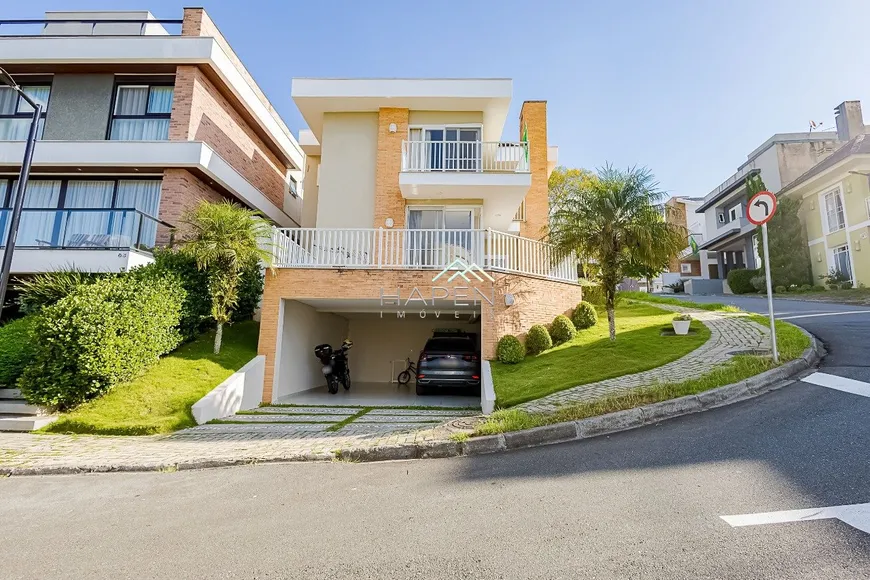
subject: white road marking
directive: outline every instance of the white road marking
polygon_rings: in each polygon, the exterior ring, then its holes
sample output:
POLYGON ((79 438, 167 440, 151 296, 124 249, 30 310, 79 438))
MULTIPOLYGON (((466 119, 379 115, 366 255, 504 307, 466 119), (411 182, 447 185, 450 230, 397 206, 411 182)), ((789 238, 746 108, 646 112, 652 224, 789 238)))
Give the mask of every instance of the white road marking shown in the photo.
POLYGON ((748 514, 725 516, 719 516, 732 527, 738 527, 804 521, 830 519, 837 519, 863 532, 870 534, 870 503, 837 506, 748 514))
POLYGON ((816 372, 802 379, 802 381, 820 386, 866 397, 870 397, 870 383, 847 378, 820 372, 816 372))
POLYGON ((870 309, 864 309, 864 310, 833 312, 827 312, 811 314, 794 315, 784 316, 779 315, 776 319, 783 320, 791 320, 818 317, 846 315, 861 314, 870 314, 870 309))

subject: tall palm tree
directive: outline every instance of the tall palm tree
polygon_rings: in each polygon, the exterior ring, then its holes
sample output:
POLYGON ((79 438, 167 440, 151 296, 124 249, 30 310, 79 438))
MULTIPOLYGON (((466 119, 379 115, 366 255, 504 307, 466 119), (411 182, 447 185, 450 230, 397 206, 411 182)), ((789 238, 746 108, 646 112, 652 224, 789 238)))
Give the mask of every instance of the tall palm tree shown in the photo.
POLYGON ((209 291, 212 302, 211 313, 216 322, 214 353, 220 353, 224 325, 230 322, 232 309, 237 305, 239 284, 245 268, 255 262, 263 262, 271 268, 272 255, 271 248, 271 227, 254 212, 231 202, 211 203, 203 201, 195 209, 184 214, 181 221, 183 226, 181 251, 194 259, 199 269, 207 272, 209 291))
POLYGON ((595 261, 599 267, 599 280, 603 288, 611 341, 616 340, 614 308, 617 286, 631 268, 640 265, 655 268, 683 250, 687 244, 687 233, 684 227, 665 221, 662 210, 665 194, 659 190, 652 173, 647 168, 630 168, 623 172, 608 165, 597 171, 595 178, 581 181, 564 192, 552 210, 547 238, 556 246, 558 256, 563 257, 573 253, 595 261))

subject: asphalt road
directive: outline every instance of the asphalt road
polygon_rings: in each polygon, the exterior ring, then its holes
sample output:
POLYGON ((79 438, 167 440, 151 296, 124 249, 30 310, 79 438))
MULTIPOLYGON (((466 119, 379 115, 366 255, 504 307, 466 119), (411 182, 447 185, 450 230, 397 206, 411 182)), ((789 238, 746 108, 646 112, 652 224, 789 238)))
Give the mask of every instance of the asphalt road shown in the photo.
MULTIPOLYGON (((822 364, 825 372, 870 382, 870 308, 858 306, 786 299, 774 299, 774 316, 802 327, 816 336, 825 344, 828 354, 822 364)), ((768 314, 767 298, 739 296, 696 296, 674 295, 697 302, 720 302, 737 306, 747 311, 768 314)))
MULTIPOLYGON (((476 458, 364 464, 337 463, 268 465, 188 472, 0 479, 0 578, 354 578, 512 578, 811 579, 870 578, 870 535, 835 518, 733 528, 719 516, 864 503, 870 501, 870 397, 804 383, 797 383, 755 400, 604 438, 476 458)), ((864 314, 797 319, 830 343, 838 364, 825 372, 862 373, 867 352, 849 337, 860 337, 864 314)), ((835 307, 781 303, 782 317, 835 307)), ((863 521, 870 531, 870 510, 863 521)))

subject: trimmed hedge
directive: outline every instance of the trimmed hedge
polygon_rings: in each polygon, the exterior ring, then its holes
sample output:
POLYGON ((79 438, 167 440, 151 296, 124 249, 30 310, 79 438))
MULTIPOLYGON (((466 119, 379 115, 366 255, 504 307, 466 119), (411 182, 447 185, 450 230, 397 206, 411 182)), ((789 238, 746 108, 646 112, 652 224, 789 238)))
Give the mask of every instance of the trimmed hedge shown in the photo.
POLYGON ((598 320, 597 312, 594 306, 590 303, 582 300, 577 306, 572 315, 572 322, 577 330, 587 329, 597 324, 598 320))
POLYGON ((553 347, 553 341, 546 327, 540 324, 535 324, 528 330, 526 341, 526 349, 529 354, 536 355, 553 347))
POLYGON ((581 283, 582 289, 582 296, 585 302, 595 305, 599 305, 603 306, 605 301, 604 290, 602 286, 596 283, 587 282, 585 283, 581 283))
POLYGON ((34 353, 33 342, 31 338, 31 331, 36 320, 35 316, 31 315, 14 320, 0 327, 0 387, 7 388, 13 388, 17 379, 21 375, 28 363, 32 360, 34 353))
POLYGON ((16 289, 20 291, 19 303, 21 307, 21 311, 25 313, 34 313, 57 302, 65 297, 82 285, 91 284, 102 278, 111 275, 81 272, 76 270, 60 270, 39 274, 29 278, 16 280, 16 289))
POLYGON ((512 335, 505 335, 498 341, 496 353, 498 360, 503 363, 510 364, 516 364, 520 362, 524 359, 526 353, 526 349, 518 338, 512 335))
POLYGON ((178 330, 185 293, 178 275, 122 276, 104 278, 92 284, 81 286, 53 305, 40 311, 33 328, 34 357, 17 382, 28 402, 63 410, 69 409, 103 394, 119 383, 131 380, 157 361, 159 356, 176 348, 182 339, 178 330))
POLYGON ((757 291, 752 282, 753 278, 759 277, 759 270, 741 269, 735 269, 728 272, 727 279, 729 287, 734 294, 744 294, 753 293, 757 291))
POLYGON ((573 339, 577 332, 576 328, 570 319, 563 315, 559 315, 555 317, 550 329, 550 334, 552 339, 555 344, 560 344, 573 339))

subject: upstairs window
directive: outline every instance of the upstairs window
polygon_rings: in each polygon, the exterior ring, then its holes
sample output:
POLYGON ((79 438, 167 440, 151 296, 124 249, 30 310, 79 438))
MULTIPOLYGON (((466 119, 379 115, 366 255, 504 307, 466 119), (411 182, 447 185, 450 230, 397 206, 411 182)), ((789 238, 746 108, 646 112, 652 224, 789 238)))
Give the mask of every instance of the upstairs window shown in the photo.
POLYGON ((840 195, 839 189, 827 193, 824 197, 824 203, 826 216, 825 223, 827 227, 827 233, 832 233, 841 230, 845 228, 845 217, 842 199, 840 195))
POLYGON ((114 140, 138 141, 167 140, 173 100, 174 88, 169 84, 134 85, 130 84, 123 84, 117 86, 109 139, 114 140))
MULTIPOLYGON (((10 87, 0 86, 0 141, 22 141, 27 139, 33 112, 32 106, 14 90, 10 87)), ((38 126, 37 138, 42 138, 46 113, 50 94, 50 85, 26 85, 21 88, 29 97, 43 106, 38 126)))

